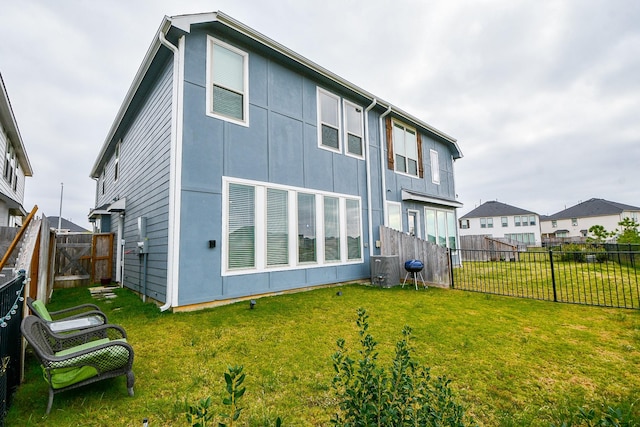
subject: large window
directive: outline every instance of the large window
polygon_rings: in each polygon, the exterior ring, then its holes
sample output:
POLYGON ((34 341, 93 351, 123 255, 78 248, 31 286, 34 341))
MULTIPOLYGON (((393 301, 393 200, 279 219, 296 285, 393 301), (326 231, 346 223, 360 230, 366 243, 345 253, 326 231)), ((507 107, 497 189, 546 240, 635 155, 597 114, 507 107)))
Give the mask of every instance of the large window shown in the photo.
POLYGON ((255 189, 253 186, 231 183, 230 182, 228 192, 228 225, 227 230, 229 254, 228 259, 228 269, 243 269, 255 267, 255 189))
POLYGON ((322 89, 318 88, 317 93, 319 115, 318 120, 319 143, 321 147, 331 149, 337 151, 341 151, 340 142, 340 112, 339 114, 340 101, 339 97, 322 89))
POLYGON ((228 178, 224 178, 223 211, 223 222, 225 241, 223 245, 224 275, 229 275, 265 271, 315 267, 332 264, 362 262, 361 204, 359 198, 340 194, 287 187, 274 184, 228 178))
POLYGON ((267 266, 289 265, 289 232, 288 209, 288 192, 283 190, 268 188, 266 201, 267 205, 267 225, 266 229, 267 237, 266 241, 267 247, 267 266))
POLYGON ((456 223, 455 214, 453 211, 425 208, 425 221, 427 237, 427 240, 432 243, 436 243, 441 246, 445 246, 454 250, 457 248, 456 239, 456 223))
POLYGON ((338 261, 341 259, 340 252, 340 234, 339 199, 335 197, 324 196, 324 223, 325 253, 324 257, 325 261, 338 261))
POLYGON ((298 193, 298 261, 301 263, 315 262, 317 260, 316 253, 316 217, 315 194, 298 193))
POLYGON ((393 139, 394 157, 395 171, 405 173, 415 176, 418 176, 418 153, 416 131, 398 122, 393 121, 393 139))
POLYGON ((360 201, 356 199, 346 199, 345 203, 346 207, 346 217, 347 227, 346 231, 347 241, 347 260, 360 260, 362 257, 362 242, 360 216, 360 201))
POLYGON ((400 231, 402 231, 402 223, 401 208, 401 204, 396 202, 387 202, 387 227, 400 231))
POLYGON ((248 54, 234 47, 216 39, 208 36, 207 75, 207 113, 216 117, 246 125, 248 121, 248 54))
POLYGON ((363 139, 363 115, 362 108, 345 100, 344 103, 345 129, 346 137, 346 153, 361 158, 364 156, 363 139))
POLYGON ((7 139, 7 148, 5 154, 4 173, 4 177, 12 188, 15 190, 17 182, 17 171, 18 167, 15 149, 7 139))

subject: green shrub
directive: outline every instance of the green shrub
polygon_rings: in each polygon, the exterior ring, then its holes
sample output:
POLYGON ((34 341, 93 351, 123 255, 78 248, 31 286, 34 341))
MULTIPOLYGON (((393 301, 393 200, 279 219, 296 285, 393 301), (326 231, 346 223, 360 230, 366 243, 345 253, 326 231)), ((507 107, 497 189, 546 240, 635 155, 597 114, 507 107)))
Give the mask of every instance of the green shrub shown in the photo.
MULTIPOLYGON (((238 405, 245 393, 246 388, 242 386, 245 378, 242 365, 234 367, 228 367, 228 371, 224 375, 226 386, 227 397, 224 398, 222 403, 227 409, 222 413, 217 416, 221 419, 216 423, 216 414, 211 408, 211 397, 201 400, 195 405, 186 405, 186 418, 192 427, 204 427, 217 425, 219 427, 233 427, 237 422, 240 417, 243 408, 238 405)), ((279 417, 276 421, 276 426, 280 427, 281 421, 279 417)))
POLYGON ((364 309, 358 309, 357 325, 359 329, 360 342, 362 349, 358 352, 360 357, 357 362, 349 356, 343 338, 337 341, 338 351, 332 356, 333 364, 336 374, 332 383, 339 402, 339 410, 330 421, 337 426, 407 426, 411 425, 432 426, 463 426, 474 423, 466 417, 463 406, 458 403, 450 387, 450 381, 445 377, 431 377, 429 368, 421 366, 411 358, 412 348, 410 342, 412 329, 406 325, 402 331, 403 338, 397 342, 391 367, 387 370, 378 366, 376 347, 377 343, 369 332, 368 316, 364 309))

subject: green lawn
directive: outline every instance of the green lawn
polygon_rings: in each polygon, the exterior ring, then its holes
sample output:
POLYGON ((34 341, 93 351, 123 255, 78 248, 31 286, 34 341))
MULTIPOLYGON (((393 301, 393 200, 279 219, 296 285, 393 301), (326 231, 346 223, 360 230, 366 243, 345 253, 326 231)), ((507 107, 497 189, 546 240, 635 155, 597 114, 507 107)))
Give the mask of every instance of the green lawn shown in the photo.
MULTIPOLYGON (((553 274, 556 285, 556 297, 558 301, 575 303, 616 307, 640 308, 640 277, 638 269, 610 261, 589 263, 563 260, 554 254, 553 274)), ((466 261, 461 268, 454 268, 454 286, 459 289, 474 290, 499 294, 520 296, 551 300, 554 299, 551 265, 547 254, 538 252, 520 253, 518 262, 476 261, 466 261)))
MULTIPOLYGON (((150 426, 187 426, 184 410, 185 401, 192 404, 210 395, 217 405, 225 392, 223 374, 229 365, 243 365, 246 374, 243 425, 272 425, 279 415, 287 426, 327 426, 337 404, 330 384, 333 374, 331 356, 336 350, 336 339, 345 338, 349 348, 357 349, 356 309, 363 306, 369 314, 370 331, 379 344, 381 364, 387 366, 404 324, 412 326, 416 359, 437 374, 445 374, 453 380, 452 386, 478 424, 489 426, 546 426, 567 419, 566 414, 575 412, 578 406, 600 409, 605 405, 628 409, 632 404, 636 423, 640 418, 640 311, 589 307, 433 288, 417 291, 411 288, 382 289, 359 285, 350 285, 260 299, 252 311, 246 302, 190 313, 160 313, 152 304, 144 304, 127 290, 120 290, 116 300, 98 302, 112 321, 125 327, 135 351, 136 396, 127 396, 124 378, 109 380, 56 396, 51 414, 46 418, 47 388, 34 358, 28 354, 25 383, 21 386, 6 420, 6 426, 138 426, 146 416, 150 426)), ((50 310, 92 301, 86 289, 56 290, 50 310)))

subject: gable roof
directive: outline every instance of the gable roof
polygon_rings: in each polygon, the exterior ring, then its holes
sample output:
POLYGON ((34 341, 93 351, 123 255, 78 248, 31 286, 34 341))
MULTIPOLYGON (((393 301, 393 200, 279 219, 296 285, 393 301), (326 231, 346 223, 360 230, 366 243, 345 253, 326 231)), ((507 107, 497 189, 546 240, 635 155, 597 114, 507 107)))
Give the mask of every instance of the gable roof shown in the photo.
POLYGON ((574 218, 587 217, 618 215, 625 211, 640 211, 640 207, 638 207, 610 201, 602 199, 593 198, 544 218, 544 220, 553 220, 574 218))
POLYGON ((104 162, 105 155, 113 150, 116 142, 115 137, 119 128, 131 106, 138 90, 142 86, 154 60, 159 52, 162 45, 161 41, 173 29, 181 34, 190 33, 192 25, 214 23, 247 37, 270 51, 274 52, 310 71, 341 86, 370 101, 376 108, 386 110, 420 129, 441 139, 450 146, 454 160, 464 157, 456 139, 437 129, 386 101, 379 98, 313 62, 220 11, 216 12, 182 15, 170 17, 165 16, 150 46, 129 90, 103 145, 90 174, 91 178, 98 178, 104 162))
MULTIPOLYGON (((90 231, 62 217, 61 224, 61 230, 67 230, 71 232, 78 232, 89 233, 90 231)), ((59 220, 59 216, 50 216, 52 217, 47 217, 50 227, 57 230, 59 220)))
POLYGON ((496 201, 488 201, 461 217, 460 219, 486 217, 492 217, 531 214, 538 215, 534 212, 496 201))
POLYGON ((22 170, 25 176, 32 176, 33 171, 24 146, 17 124, 6 89, 1 73, 0 74, 0 123, 1 127, 7 135, 16 151, 17 159, 22 170))

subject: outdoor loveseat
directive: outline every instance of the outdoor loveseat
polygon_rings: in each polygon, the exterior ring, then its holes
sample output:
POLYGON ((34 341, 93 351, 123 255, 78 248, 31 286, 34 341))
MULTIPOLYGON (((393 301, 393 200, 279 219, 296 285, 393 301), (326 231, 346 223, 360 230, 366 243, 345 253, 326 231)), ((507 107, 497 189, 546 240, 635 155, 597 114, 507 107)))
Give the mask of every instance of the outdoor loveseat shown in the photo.
POLYGON ((132 369, 134 354, 132 347, 126 342, 126 333, 122 327, 109 324, 93 327, 89 329, 61 334, 52 333, 46 322, 36 316, 31 315, 24 318, 21 325, 21 330, 24 337, 32 347, 42 366, 44 378, 49 385, 49 398, 46 413, 50 412, 55 394, 109 378, 126 375, 129 396, 133 396, 134 376, 132 369))

